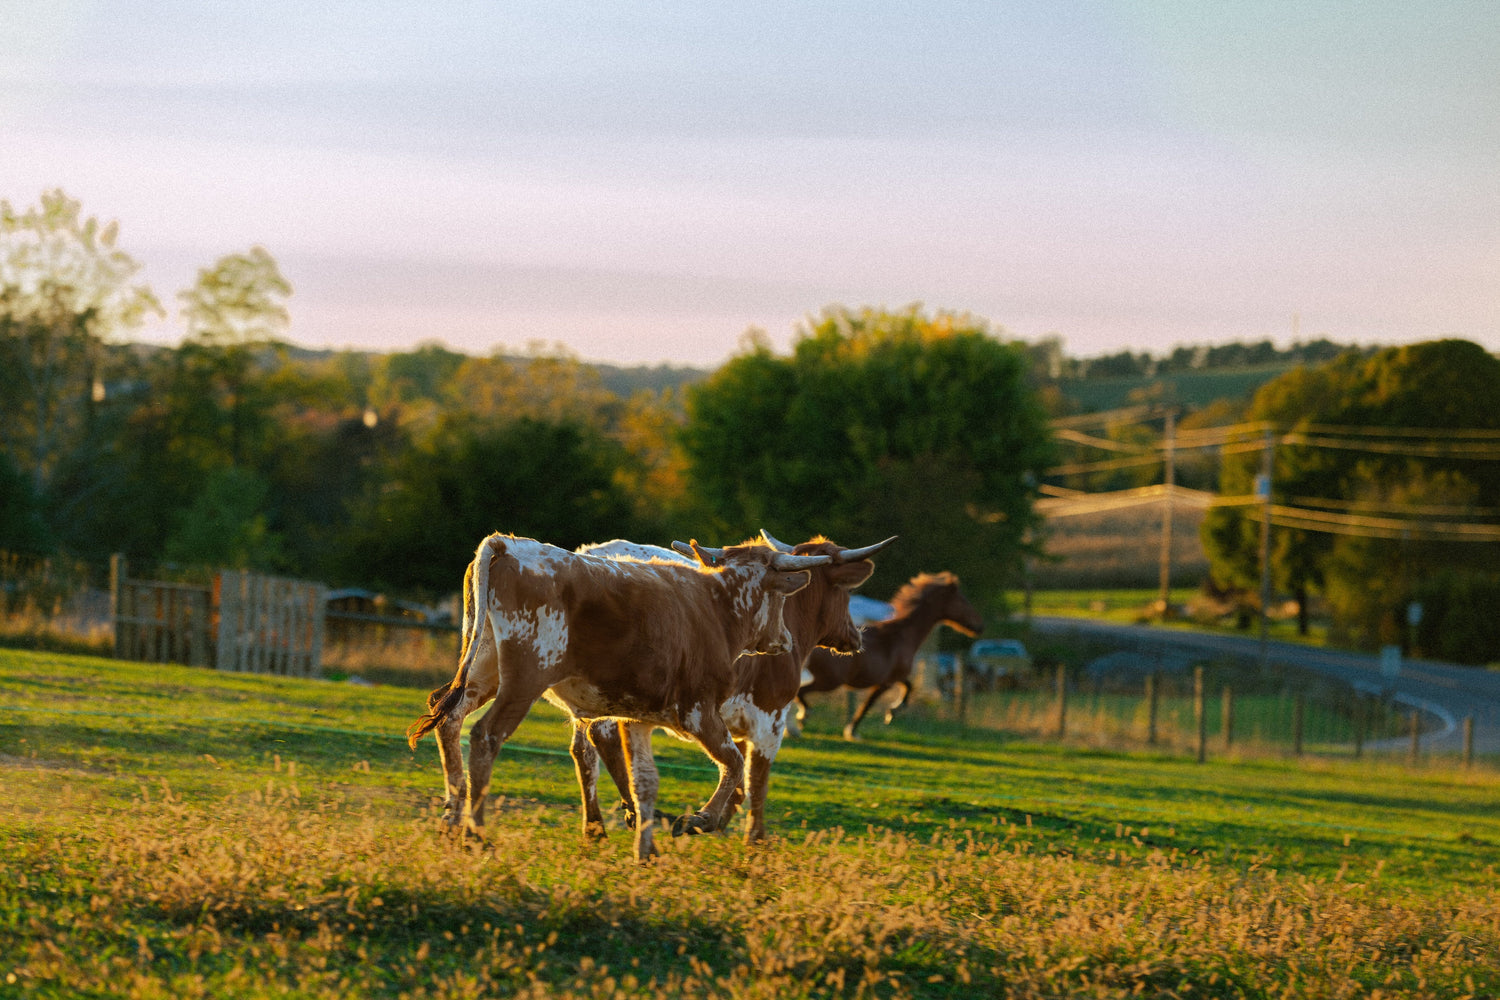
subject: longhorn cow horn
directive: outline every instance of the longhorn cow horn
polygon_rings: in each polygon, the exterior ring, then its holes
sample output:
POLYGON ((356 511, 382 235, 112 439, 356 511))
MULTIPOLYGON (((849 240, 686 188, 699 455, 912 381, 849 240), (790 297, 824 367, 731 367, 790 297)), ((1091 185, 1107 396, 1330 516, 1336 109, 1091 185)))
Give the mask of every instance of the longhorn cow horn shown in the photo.
POLYGON ((779 552, 773 557, 772 567, 781 571, 800 571, 826 565, 834 561, 834 557, 830 555, 795 555, 779 552))
POLYGON ((839 554, 840 562, 850 562, 867 559, 892 544, 900 536, 891 536, 885 540, 859 549, 843 549, 839 554))
POLYGON ((687 543, 674 540, 672 544, 673 549, 685 555, 691 556, 696 558, 705 565, 713 565, 723 558, 724 549, 700 545, 695 538, 687 543))
POLYGON ((778 551, 787 554, 793 554, 794 547, 778 540, 762 527, 760 534, 767 544, 778 551))

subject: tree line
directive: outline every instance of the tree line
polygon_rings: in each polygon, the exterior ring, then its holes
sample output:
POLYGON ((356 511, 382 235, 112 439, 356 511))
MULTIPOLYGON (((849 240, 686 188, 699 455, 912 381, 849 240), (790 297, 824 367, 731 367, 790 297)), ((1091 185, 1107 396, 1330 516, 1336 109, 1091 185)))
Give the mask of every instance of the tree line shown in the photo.
POLYGON ((63 192, 48 192, 33 209, 0 203, 0 375, 0 550, 69 554, 96 561, 122 551, 137 565, 246 567, 433 596, 453 590, 478 538, 497 529, 569 546, 607 539, 737 541, 763 527, 792 542, 820 532, 852 545, 900 534, 871 592, 890 591, 919 570, 953 569, 994 590, 1019 571, 1035 486, 1052 457, 1045 413, 1028 381, 1028 354, 978 320, 941 312, 829 309, 805 325, 789 358, 751 337, 738 357, 694 382, 671 385, 676 370, 613 371, 583 364, 563 350, 534 347, 521 357, 464 355, 433 342, 392 354, 298 352, 285 342, 291 286, 263 247, 223 256, 176 296, 185 336, 177 347, 146 347, 126 340, 147 314, 166 312, 153 290, 134 282, 138 267, 116 244, 118 227, 90 218, 63 192))
MULTIPOLYGON (((1054 437, 1048 420, 1076 408, 1057 394, 1059 341, 1024 344, 963 313, 830 307, 800 326, 786 355, 755 333, 715 372, 588 366, 558 347, 471 357, 434 342, 390 354, 303 351, 285 343, 292 287, 263 247, 222 256, 175 297, 185 336, 175 348, 130 344, 127 336, 147 315, 167 311, 117 244, 117 226, 98 223, 62 192, 48 192, 34 208, 0 208, 0 551, 71 555, 98 563, 121 551, 137 566, 252 568, 431 597, 452 592, 478 538, 500 529, 570 547, 605 539, 738 541, 763 527, 791 542, 819 532, 854 546, 899 533, 867 591, 882 596, 919 571, 954 570, 992 615, 1046 541, 1032 503, 1046 482, 1094 492, 1151 484, 1162 465, 1129 457, 1156 448, 1156 432, 1130 419, 1107 424, 1084 443, 1054 437), (1056 467, 1095 455, 1100 442, 1126 458, 1060 478, 1056 467)), ((1322 595, 1343 632, 1366 645, 1400 638, 1449 659, 1500 658, 1496 543, 1466 545, 1417 533, 1395 538, 1277 526, 1271 533, 1274 587, 1302 602, 1322 595), (1414 631, 1403 624, 1414 601, 1426 610, 1414 631)), ((1299 345, 1306 362, 1266 384, 1248 401, 1225 400, 1178 417, 1179 434, 1247 420, 1291 431, 1322 425, 1466 431, 1500 428, 1500 361, 1473 343, 1451 340, 1379 350, 1299 345)), ((1271 488, 1278 505, 1320 501, 1332 512, 1417 512, 1445 521, 1500 507, 1500 461, 1475 451, 1434 454, 1288 443, 1277 446, 1271 488)), ((1258 593, 1259 525, 1254 507, 1214 509, 1203 530, 1217 588, 1258 593)), ((1252 492, 1261 456, 1254 451, 1181 453, 1175 483, 1237 497, 1252 492)))

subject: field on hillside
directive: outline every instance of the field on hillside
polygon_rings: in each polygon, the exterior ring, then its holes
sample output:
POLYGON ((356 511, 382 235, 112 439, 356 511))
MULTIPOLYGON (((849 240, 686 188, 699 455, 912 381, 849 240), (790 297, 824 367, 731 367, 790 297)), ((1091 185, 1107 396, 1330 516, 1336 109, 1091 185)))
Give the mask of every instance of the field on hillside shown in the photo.
MULTIPOLYGON (((1045 546, 1049 559, 1037 561, 1033 568, 1033 586, 1042 589, 1117 588, 1149 588, 1158 585, 1161 541, 1161 514, 1158 509, 1143 507, 1135 509, 1048 520, 1045 546)), ((1196 587, 1207 574, 1209 565, 1199 535, 1204 512, 1190 509, 1175 510, 1172 537, 1172 572, 1174 585, 1196 587)))
MULTIPOLYGON (((438 757, 430 739, 411 753, 402 734, 423 703, 414 689, 260 677, 51 654, 0 652, 0 996, 591 997, 609 996, 1432 997, 1500 994, 1500 777, 1492 770, 1410 770, 1386 763, 1211 762, 1036 745, 993 732, 963 730, 917 715, 845 744, 831 706, 815 711, 807 736, 784 747, 772 781, 769 846, 748 849, 736 836, 659 837, 665 855, 648 867, 634 865, 623 829, 599 846, 581 842, 565 728, 557 712, 539 705, 502 753, 492 790, 499 797, 486 844, 455 842, 438 834, 438 757)), ((705 797, 714 778, 700 753, 660 736, 664 810, 684 809, 705 797)))
POLYGON ((1155 376, 1129 376, 1062 379, 1058 384, 1064 395, 1075 402, 1086 412, 1109 410, 1125 406, 1154 391, 1166 392, 1168 398, 1180 404, 1203 406, 1224 399, 1247 399, 1263 384, 1296 367, 1293 362, 1277 362, 1263 365, 1170 372, 1155 376))

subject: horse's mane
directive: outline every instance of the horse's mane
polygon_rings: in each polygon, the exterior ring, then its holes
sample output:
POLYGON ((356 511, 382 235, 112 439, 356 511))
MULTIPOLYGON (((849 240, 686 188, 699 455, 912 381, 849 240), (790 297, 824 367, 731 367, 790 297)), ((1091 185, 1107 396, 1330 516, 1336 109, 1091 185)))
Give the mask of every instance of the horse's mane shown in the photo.
POLYGON ((959 583, 957 576, 948 570, 936 573, 922 573, 913 578, 896 593, 890 602, 893 608, 893 619, 907 616, 921 603, 929 590, 945 586, 955 586, 959 583))

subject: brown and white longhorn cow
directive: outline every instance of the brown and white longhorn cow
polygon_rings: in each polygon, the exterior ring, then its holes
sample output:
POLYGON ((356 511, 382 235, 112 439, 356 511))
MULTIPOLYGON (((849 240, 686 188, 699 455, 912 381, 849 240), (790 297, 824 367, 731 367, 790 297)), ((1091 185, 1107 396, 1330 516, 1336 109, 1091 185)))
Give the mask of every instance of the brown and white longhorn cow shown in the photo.
MULTIPOLYGON (((658 779, 649 744, 651 727, 662 726, 696 740, 720 768, 720 784, 695 821, 711 830, 719 827, 737 787, 744 762, 719 713, 733 686, 735 661, 744 651, 781 652, 792 645, 781 615, 785 597, 808 585, 809 569, 832 562, 832 556, 792 556, 763 545, 732 546, 706 558, 693 543, 698 565, 615 561, 580 555, 529 539, 494 533, 481 543, 465 577, 465 614, 460 664, 453 682, 428 696, 429 710, 407 730, 410 745, 435 729, 446 780, 445 821, 481 834, 493 763, 498 751, 538 698, 544 695, 576 719, 621 718, 632 795, 638 815, 653 816, 658 779), (464 717, 493 697, 496 703, 471 730, 467 788, 459 739, 464 717)), ((639 861, 655 853, 651 823, 637 823, 634 850, 639 861)))
MULTIPOLYGON (((787 598, 782 614, 793 642, 790 650, 777 654, 740 656, 734 663, 735 677, 732 693, 719 709, 745 759, 746 840, 751 843, 765 838, 764 812, 771 768, 784 736, 787 711, 796 695, 804 661, 818 644, 849 654, 859 649, 859 633, 848 616, 849 594, 875 570, 869 559, 896 539, 892 538, 862 549, 846 549, 820 536, 792 548, 762 532, 765 541, 781 551, 796 555, 829 555, 834 561, 812 570, 809 585, 787 598)), ((571 749, 579 779, 583 802, 583 827, 586 837, 602 837, 605 833, 597 795, 598 761, 602 759, 636 823, 643 814, 630 811, 629 775, 619 725, 614 719, 575 724, 571 749)), ((685 557, 664 549, 620 540, 580 548, 581 553, 618 559, 680 560, 685 557)), ((673 831, 706 832, 684 817, 673 831)))

